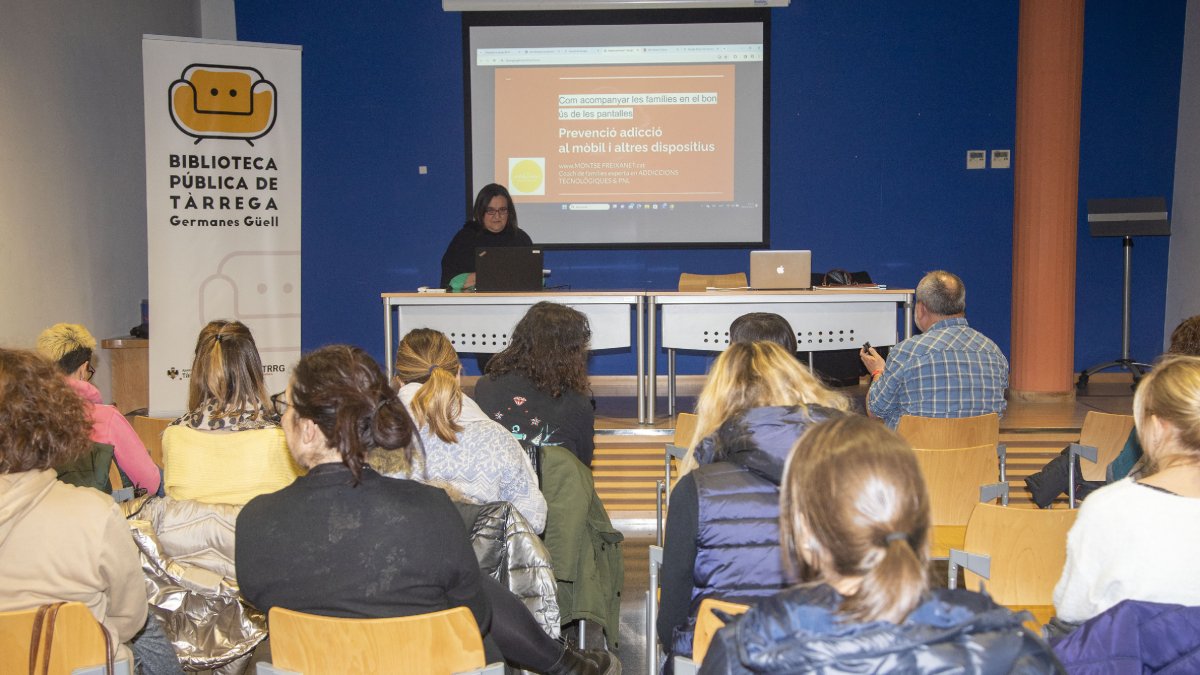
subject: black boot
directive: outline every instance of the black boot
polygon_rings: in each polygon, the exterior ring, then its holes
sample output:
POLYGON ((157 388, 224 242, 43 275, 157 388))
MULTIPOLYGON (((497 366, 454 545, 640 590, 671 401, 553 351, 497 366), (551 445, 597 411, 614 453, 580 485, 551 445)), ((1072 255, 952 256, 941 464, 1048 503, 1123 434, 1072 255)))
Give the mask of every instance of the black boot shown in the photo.
POLYGON ((556 664, 546 671, 544 675, 620 675, 621 671, 620 663, 609 652, 602 650, 591 650, 581 651, 567 644, 562 655, 556 664))

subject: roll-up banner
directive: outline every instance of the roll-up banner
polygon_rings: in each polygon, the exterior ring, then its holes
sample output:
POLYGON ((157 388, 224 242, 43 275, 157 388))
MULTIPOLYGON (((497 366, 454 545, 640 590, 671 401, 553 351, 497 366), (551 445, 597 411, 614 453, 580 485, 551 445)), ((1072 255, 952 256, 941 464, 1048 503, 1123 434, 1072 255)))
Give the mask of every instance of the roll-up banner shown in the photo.
POLYGON ((143 51, 150 320, 149 378, 150 412, 156 416, 173 416, 185 411, 197 335, 208 322, 221 319, 241 321, 251 329, 262 358, 268 392, 282 391, 300 354, 301 136, 301 48, 296 46, 143 36, 143 51))

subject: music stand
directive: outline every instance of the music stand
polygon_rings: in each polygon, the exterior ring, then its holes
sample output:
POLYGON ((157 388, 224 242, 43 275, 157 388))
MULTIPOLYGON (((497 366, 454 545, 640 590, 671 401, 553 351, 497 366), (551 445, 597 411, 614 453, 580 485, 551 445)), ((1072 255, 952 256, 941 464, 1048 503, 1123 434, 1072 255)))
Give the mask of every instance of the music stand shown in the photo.
POLYGON ((1091 367, 1081 372, 1076 385, 1079 390, 1085 389, 1092 374, 1111 368, 1123 368, 1132 374, 1135 382, 1152 367, 1148 364, 1135 361, 1130 357, 1131 262, 1134 236, 1170 236, 1170 227, 1164 197, 1097 199, 1087 201, 1087 214, 1091 237, 1123 237, 1124 265, 1122 321, 1122 349, 1120 358, 1091 367))

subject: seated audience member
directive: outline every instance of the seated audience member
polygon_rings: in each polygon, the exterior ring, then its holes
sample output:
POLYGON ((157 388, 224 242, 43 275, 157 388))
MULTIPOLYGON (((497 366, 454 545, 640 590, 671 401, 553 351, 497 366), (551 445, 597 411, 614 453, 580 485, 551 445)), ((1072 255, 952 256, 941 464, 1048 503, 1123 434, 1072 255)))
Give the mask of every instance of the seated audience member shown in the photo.
POLYGON ((93 489, 68 485, 57 480, 52 467, 89 451, 94 425, 87 405, 48 362, 34 353, 0 348, 0 611, 18 611, 60 601, 84 603, 117 645, 132 642, 133 655, 145 673, 181 673, 179 664, 157 621, 147 618, 147 598, 138 553, 126 522, 112 498, 93 489))
POLYGON ((860 356, 872 378, 866 401, 869 414, 884 420, 888 427, 895 429, 902 415, 942 418, 977 416, 994 412, 1003 415, 1006 409, 1005 391, 1008 384, 1008 362, 995 343, 969 326, 965 314, 965 288, 959 276, 940 270, 927 273, 916 288, 915 323, 921 334, 903 341, 893 347, 886 362, 873 348, 860 351, 860 356))
POLYGON ((1200 556, 1200 539, 1196 523, 1200 523, 1200 357, 1166 356, 1141 381, 1134 396, 1134 415, 1139 436, 1149 464, 1148 472, 1140 478, 1127 478, 1096 490, 1083 504, 1068 536, 1066 563, 1053 597, 1058 619, 1070 623, 1084 622, 1125 599, 1192 606, 1200 605, 1200 577, 1195 572, 1195 562, 1200 556))
MULTIPOLYGON (((60 323, 43 330, 37 341, 38 352, 56 365, 70 386, 85 402, 92 424, 90 437, 92 441, 113 446, 113 458, 119 468, 130 480, 135 487, 142 488, 152 495, 160 492, 162 475, 138 436, 124 416, 112 406, 102 404, 100 392, 90 381, 95 371, 93 365, 97 341, 83 325, 60 323)), ((114 485, 112 489, 119 489, 121 485, 114 485)))
MULTIPOLYGON (((1038 472, 1025 478, 1025 482, 1033 500, 1040 508, 1047 508, 1061 495, 1069 490, 1069 472, 1070 463, 1065 449, 1038 472)), ((1144 474, 1147 468, 1142 447, 1138 439, 1136 425, 1131 431, 1124 447, 1106 469, 1106 482, 1114 482, 1128 476, 1138 477, 1144 474)), ((1184 320, 1173 330, 1167 354, 1191 356, 1200 356, 1200 314, 1184 320)), ((1081 500, 1103 484, 1084 480, 1079 462, 1075 464, 1076 480, 1076 497, 1081 500)))
POLYGON ((211 322, 201 330, 196 346, 189 387, 189 412, 170 424, 162 435, 166 494, 174 499, 240 505, 257 495, 272 492, 291 483, 299 472, 288 451, 285 438, 264 386, 262 363, 250 330, 241 322, 219 320, 211 322))
POLYGON ((590 396, 587 363, 591 333, 586 315, 559 303, 539 302, 530 308, 513 330, 508 347, 489 360, 486 373, 476 384, 475 397, 481 408, 501 425, 509 429, 528 452, 540 446, 555 445, 567 448, 590 468, 594 451, 594 403, 590 396))
POLYGON ((981 594, 964 590, 930 589, 927 571, 930 519, 928 494, 913 451, 897 434, 862 417, 848 415, 813 427, 802 437, 787 467, 780 506, 781 543, 788 568, 803 582, 761 602, 718 632, 701 666, 701 673, 961 673, 1056 673, 1063 672, 1045 643, 1023 628, 1021 619, 981 594))
POLYGON ((793 445, 809 426, 845 410, 849 402, 840 394, 827 389, 787 351, 771 342, 733 343, 717 358, 699 400, 698 442, 694 448, 703 464, 680 479, 673 490, 666 528, 657 631, 666 652, 684 655, 691 654, 692 634, 699 603, 709 596, 739 601, 770 596, 785 586, 780 563, 778 527, 780 481, 793 445))
POLYGON ((405 477, 444 488, 454 500, 480 504, 497 501, 511 502, 538 534, 544 530, 547 507, 528 457, 519 443, 509 431, 487 417, 473 400, 463 394, 460 383, 461 366, 453 347, 445 335, 435 330, 422 328, 411 331, 402 339, 396 355, 394 372, 401 383, 399 396, 418 427, 424 452, 413 468, 389 460, 397 452, 373 451, 368 461, 384 475, 405 477))
POLYGON ((797 350, 796 335, 789 322, 777 313, 755 312, 740 316, 732 322, 729 328, 729 340, 731 344, 763 341, 776 343, 793 355, 797 350))
POLYGON ((409 480, 383 477, 367 465, 367 452, 377 448, 405 453, 409 465, 415 459, 416 429, 378 364, 360 348, 343 345, 326 346, 302 357, 285 394, 282 423, 292 455, 309 472, 281 490, 252 499, 239 514, 236 529, 236 572, 244 597, 265 613, 277 606, 308 613, 351 618, 375 618, 416 615, 465 605, 473 612, 486 641, 489 635, 506 659, 542 673, 604 673, 610 665, 607 653, 580 653, 548 637, 518 598, 481 572, 460 515, 444 490, 409 480))
POLYGON ((779 443, 789 449, 809 422, 805 417, 798 428, 792 426, 790 417, 786 423, 776 422, 789 414, 789 408, 799 406, 801 410, 812 404, 844 411, 849 409, 850 401, 843 395, 827 387, 794 357, 789 360, 779 358, 781 353, 793 356, 792 352, 757 345, 775 344, 767 342, 748 343, 734 342, 714 363, 696 404, 697 427, 687 454, 680 464, 681 476, 701 465, 713 462, 718 444, 753 442, 765 434, 783 434, 779 443), (739 344, 746 344, 730 353, 730 349, 739 344))

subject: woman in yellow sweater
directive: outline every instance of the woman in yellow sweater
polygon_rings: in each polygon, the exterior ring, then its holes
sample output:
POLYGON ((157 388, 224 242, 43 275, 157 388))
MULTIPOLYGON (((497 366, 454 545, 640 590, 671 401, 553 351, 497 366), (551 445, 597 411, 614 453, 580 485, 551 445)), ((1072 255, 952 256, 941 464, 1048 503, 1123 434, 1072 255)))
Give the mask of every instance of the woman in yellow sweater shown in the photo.
POLYGON ((170 425, 163 434, 164 481, 166 494, 174 499, 189 499, 202 502, 241 505, 258 495, 273 492, 290 484, 301 472, 292 459, 275 411, 265 390, 261 360, 251 333, 241 322, 218 320, 207 324, 200 333, 196 347, 189 388, 189 411, 170 425))

